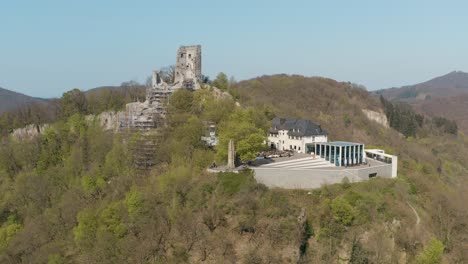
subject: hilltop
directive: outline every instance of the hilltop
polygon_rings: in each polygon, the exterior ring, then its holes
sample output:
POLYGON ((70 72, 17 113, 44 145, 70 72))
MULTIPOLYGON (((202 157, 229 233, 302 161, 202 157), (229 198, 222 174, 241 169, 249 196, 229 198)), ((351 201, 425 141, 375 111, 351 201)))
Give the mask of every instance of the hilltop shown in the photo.
POLYGON ((393 88, 376 91, 375 94, 384 96, 387 100, 401 101, 409 103, 413 106, 416 111, 429 117, 441 116, 456 121, 460 128, 468 133, 468 73, 460 71, 455 71, 419 84, 411 85, 398 88, 393 88))
POLYGON ((369 110, 381 115, 385 115, 380 101, 358 85, 346 82, 339 82, 331 79, 319 77, 307 77, 296 75, 274 75, 272 76, 264 76, 240 82, 232 87, 242 105, 249 105, 257 107, 266 107, 276 115, 284 117, 295 117, 308 119, 325 127, 330 134, 330 140, 363 141, 374 141, 373 135, 365 131, 367 130, 380 129, 380 125, 368 119, 363 110, 369 110))
MULTIPOLYGON (((4 140, 0 153, 0 262, 139 263, 338 263, 343 260, 353 263, 422 263, 429 258, 437 260, 443 257, 447 263, 462 263, 466 261, 467 216, 465 208, 468 167, 468 141, 463 135, 440 130, 428 120, 415 125, 408 136, 402 133, 418 116, 409 109, 378 99, 358 85, 324 78, 311 78, 294 75, 272 75, 243 81, 226 88, 240 105, 230 98, 215 99, 210 88, 192 92, 182 89, 173 94, 168 108, 167 125, 145 135, 131 132, 118 134, 102 130, 98 122, 89 122, 83 113, 115 106, 108 96, 96 97, 93 103, 62 116, 42 135, 30 141, 4 140), (252 146, 262 149, 270 119, 275 116, 306 118, 322 125, 329 133, 329 139, 361 142, 399 156, 399 174, 397 179, 376 178, 365 182, 328 185, 312 191, 269 189, 256 183, 250 172, 209 174, 205 169, 216 159, 219 164, 226 161, 227 143, 234 136, 239 156, 249 156, 252 146), (138 170, 139 150, 147 141, 154 147, 154 167, 148 171, 138 170), (201 141, 206 121, 214 121, 221 144, 213 149, 206 147, 201 141), (364 110, 388 117, 391 128, 371 120, 364 110)), ((70 98, 62 98, 59 104, 71 104, 70 98)))
POLYGON ((41 103, 45 104, 48 102, 44 99, 36 98, 19 93, 5 89, 0 87, 0 114, 9 111, 14 110, 31 103, 41 103))
POLYGON ((460 71, 454 71, 439 77, 437 77, 422 83, 395 88, 385 89, 376 91, 375 93, 383 96, 390 100, 400 100, 410 102, 418 102, 441 97, 452 97, 464 94, 468 94, 468 73, 460 71))

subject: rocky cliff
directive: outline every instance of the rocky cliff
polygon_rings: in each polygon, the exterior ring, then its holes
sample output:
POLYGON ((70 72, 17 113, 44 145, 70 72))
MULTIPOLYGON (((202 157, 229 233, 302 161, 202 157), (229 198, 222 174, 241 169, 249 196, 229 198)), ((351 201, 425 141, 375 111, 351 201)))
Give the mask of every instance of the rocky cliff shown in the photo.
MULTIPOLYGON (((125 113, 121 111, 117 112, 104 112, 98 115, 90 115, 86 116, 86 121, 91 122, 96 121, 100 123, 104 130, 117 132, 119 128, 121 119, 125 113)), ((37 124, 31 124, 22 128, 16 129, 10 134, 14 137, 19 140, 26 140, 31 139, 43 133, 49 126, 49 124, 35 125, 37 124)))
POLYGON ((364 109, 362 110, 365 115, 366 115, 368 119, 376 122, 387 128, 389 128, 389 123, 387 118, 385 114, 381 112, 378 112, 366 109, 364 109))

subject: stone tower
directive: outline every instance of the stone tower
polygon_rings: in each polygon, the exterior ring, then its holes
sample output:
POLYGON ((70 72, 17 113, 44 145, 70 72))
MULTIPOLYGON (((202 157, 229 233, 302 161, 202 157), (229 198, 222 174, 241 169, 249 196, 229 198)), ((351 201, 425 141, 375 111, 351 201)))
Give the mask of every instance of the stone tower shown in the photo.
POLYGON ((195 90, 200 89, 201 78, 201 45, 193 46, 181 46, 177 53, 174 83, 166 83, 163 79, 160 71, 154 71, 152 75, 152 84, 146 88, 146 101, 141 103, 137 102, 126 104, 125 116, 121 118, 120 125, 120 129, 127 129, 134 128, 140 130, 149 130, 162 125, 166 115, 167 111, 166 105, 171 94, 177 90, 183 88, 191 90, 195 90))
POLYGON ((184 88, 194 90, 200 89, 200 84, 202 79, 201 62, 202 59, 201 54, 201 45, 196 45, 192 46, 181 46, 178 51, 177 55, 175 71, 175 77, 174 88, 184 88))

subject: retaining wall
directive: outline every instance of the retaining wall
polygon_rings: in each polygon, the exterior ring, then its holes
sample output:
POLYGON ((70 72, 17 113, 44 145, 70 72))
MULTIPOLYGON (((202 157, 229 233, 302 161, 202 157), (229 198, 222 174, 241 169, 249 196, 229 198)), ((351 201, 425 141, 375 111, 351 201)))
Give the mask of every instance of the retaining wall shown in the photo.
POLYGON ((384 164, 382 165, 353 169, 301 169, 262 168, 254 168, 255 174, 255 178, 258 183, 262 183, 271 188, 300 189, 310 189, 319 188, 325 184, 330 184, 341 183, 346 176, 350 182, 358 182, 370 179, 369 178, 369 174, 376 174, 377 177, 392 178, 392 164, 384 164))

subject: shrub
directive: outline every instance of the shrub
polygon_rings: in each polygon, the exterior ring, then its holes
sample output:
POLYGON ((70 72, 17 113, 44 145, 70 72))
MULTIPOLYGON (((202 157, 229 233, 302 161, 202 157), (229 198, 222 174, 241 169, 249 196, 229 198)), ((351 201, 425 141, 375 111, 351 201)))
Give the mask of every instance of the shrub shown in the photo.
POLYGON ((255 183, 253 176, 250 172, 235 173, 229 172, 223 172, 218 174, 218 179, 221 186, 224 192, 230 195, 232 195, 239 192, 242 188, 247 188, 255 183))
POLYGON ((344 225, 348 226, 351 225, 355 217, 355 213, 353 208, 345 199, 341 198, 336 198, 331 202, 330 206, 335 219, 344 225))
POLYGON ((435 238, 432 238, 422 252, 416 257, 415 262, 417 264, 434 264, 441 263, 443 252, 445 247, 444 246, 442 242, 435 238))

